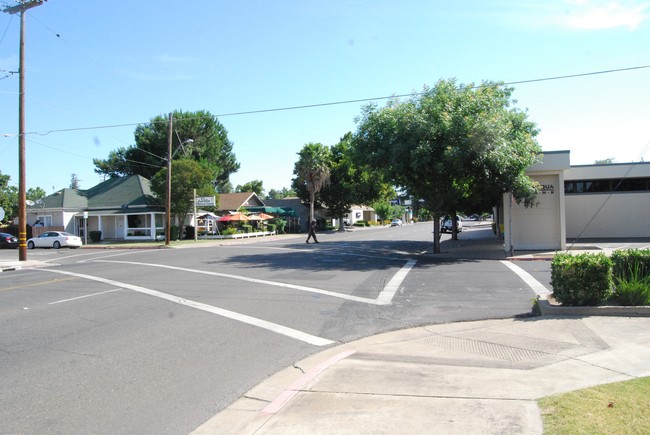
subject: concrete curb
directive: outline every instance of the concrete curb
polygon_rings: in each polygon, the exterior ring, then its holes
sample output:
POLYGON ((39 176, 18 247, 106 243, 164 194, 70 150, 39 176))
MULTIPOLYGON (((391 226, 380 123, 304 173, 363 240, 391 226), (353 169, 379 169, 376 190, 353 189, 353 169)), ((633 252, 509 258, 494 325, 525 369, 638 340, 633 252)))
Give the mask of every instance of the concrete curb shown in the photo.
POLYGON ((540 299, 538 305, 543 316, 612 316, 635 317, 650 317, 650 306, 559 306, 551 304, 548 300, 540 299))

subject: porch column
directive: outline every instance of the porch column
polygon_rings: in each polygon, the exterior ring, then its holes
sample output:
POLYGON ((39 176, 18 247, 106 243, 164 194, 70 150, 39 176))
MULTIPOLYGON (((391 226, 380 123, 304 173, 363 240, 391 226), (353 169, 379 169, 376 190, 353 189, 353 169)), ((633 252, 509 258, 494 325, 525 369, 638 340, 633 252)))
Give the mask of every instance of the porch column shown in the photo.
POLYGON ((150 237, 152 240, 156 240, 156 228, 155 217, 155 213, 151 212, 149 213, 150 227, 150 237))

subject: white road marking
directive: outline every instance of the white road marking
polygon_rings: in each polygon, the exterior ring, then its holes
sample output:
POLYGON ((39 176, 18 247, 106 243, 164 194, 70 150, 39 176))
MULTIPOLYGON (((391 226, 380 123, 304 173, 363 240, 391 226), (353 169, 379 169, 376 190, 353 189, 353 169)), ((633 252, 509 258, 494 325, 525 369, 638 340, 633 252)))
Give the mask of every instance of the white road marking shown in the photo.
POLYGON ((122 290, 122 288, 118 288, 118 289, 109 290, 101 292, 90 294, 72 298, 61 300, 56 301, 48 303, 48 305, 50 305, 62 303, 76 300, 91 297, 122 290))
POLYGON ((334 343, 334 341, 312 335, 290 328, 260 319, 198 302, 178 297, 173 295, 134 285, 100 277, 59 270, 47 269, 41 269, 41 271, 71 276, 95 281, 131 290, 182 305, 204 311, 267 330, 298 340, 317 346, 325 346, 334 343))
POLYGON ((506 260, 501 260, 501 263, 508 267, 522 279, 540 298, 546 299, 551 293, 549 290, 527 272, 511 262, 506 260))
POLYGON ((374 299, 359 297, 310 287, 274 281, 263 280, 254 278, 223 273, 165 265, 136 262, 104 260, 96 260, 100 262, 126 264, 140 266, 155 267, 192 273, 202 274, 244 281, 259 284, 287 288, 307 292, 319 294, 331 297, 374 305, 385 305, 385 303, 380 303, 374 299))
POLYGON ((383 290, 380 294, 377 299, 377 305, 387 305, 391 303, 394 296, 396 292, 408 273, 416 263, 416 260, 409 260, 393 277, 386 285, 383 290))

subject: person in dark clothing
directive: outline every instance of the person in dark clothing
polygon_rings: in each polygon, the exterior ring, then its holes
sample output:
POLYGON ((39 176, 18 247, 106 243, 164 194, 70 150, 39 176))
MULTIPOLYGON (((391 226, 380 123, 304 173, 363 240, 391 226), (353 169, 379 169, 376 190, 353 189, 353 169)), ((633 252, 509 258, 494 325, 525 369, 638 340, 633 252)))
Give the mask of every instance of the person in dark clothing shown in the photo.
POLYGON ((307 244, 309 244, 309 240, 313 237, 313 239, 315 243, 319 243, 316 237, 316 229, 317 225, 316 220, 313 220, 310 225, 309 228, 308 233, 308 237, 306 241, 307 244))

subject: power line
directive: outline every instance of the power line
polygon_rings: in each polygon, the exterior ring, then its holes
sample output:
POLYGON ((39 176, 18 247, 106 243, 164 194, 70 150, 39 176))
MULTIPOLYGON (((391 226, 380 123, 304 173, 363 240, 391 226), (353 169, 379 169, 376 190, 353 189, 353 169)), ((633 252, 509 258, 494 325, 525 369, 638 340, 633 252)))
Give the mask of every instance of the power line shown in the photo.
MULTIPOLYGON (((230 112, 214 115, 218 118, 277 112, 295 110, 300 110, 348 104, 369 102, 374 101, 408 97, 423 95, 422 91, 405 94, 395 94, 388 96, 346 100, 283 107, 234 112, 230 112)), ((629 67, 574 74, 531 79, 501 83, 495 84, 499 86, 508 86, 522 84, 534 83, 567 79, 623 72, 650 68, 650 65, 640 65, 642 66, 629 67)), ((146 124, 152 124, 151 120, 146 122, 140 122, 87 127, 80 127, 64 129, 56 129, 43 132, 27 132, 26 135, 47 135, 53 133, 116 128, 141 125, 146 124)), ((474 89, 496 85, 494 84, 486 85, 482 84, 471 87, 474 89)))

